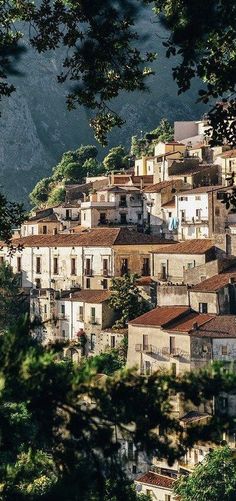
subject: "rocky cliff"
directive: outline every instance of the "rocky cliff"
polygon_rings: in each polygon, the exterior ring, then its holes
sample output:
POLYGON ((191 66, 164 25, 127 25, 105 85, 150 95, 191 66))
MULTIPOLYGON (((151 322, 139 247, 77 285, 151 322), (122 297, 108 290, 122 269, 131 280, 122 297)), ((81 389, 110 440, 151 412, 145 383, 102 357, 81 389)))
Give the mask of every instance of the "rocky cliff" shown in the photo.
MULTIPOLYGON (((28 48, 19 65, 22 75, 14 80, 17 90, 10 99, 5 99, 1 106, 2 116, 0 120, 0 184, 11 199, 26 200, 29 192, 38 180, 51 172, 52 168, 57 162, 64 151, 77 148, 80 144, 95 143, 91 130, 88 125, 88 113, 82 109, 71 112, 66 111, 66 89, 57 83, 57 75, 60 71, 60 61, 55 53, 39 55, 32 50, 28 48)), ((110 135, 109 147, 121 143, 128 145, 132 135, 147 131, 157 126, 158 122, 163 116, 171 120, 197 118, 202 111, 202 107, 195 104, 196 94, 196 87, 181 97, 177 97, 177 89, 171 74, 171 62, 165 58, 160 38, 156 36, 157 28, 155 24, 150 24, 150 13, 145 11, 140 26, 140 30, 149 31, 150 35, 149 39, 145 41, 145 49, 156 47, 159 55, 156 64, 156 76, 150 78, 150 92, 142 94, 131 94, 120 96, 115 105, 126 120, 126 125, 120 130, 115 131, 110 135)))

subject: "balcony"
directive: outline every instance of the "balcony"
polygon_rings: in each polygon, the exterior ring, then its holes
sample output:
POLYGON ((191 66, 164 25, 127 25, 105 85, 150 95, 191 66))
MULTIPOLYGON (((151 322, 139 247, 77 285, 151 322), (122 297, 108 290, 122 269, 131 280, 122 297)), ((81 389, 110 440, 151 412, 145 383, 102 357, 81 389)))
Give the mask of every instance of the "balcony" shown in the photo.
POLYGON ((90 277, 94 274, 93 273, 92 269, 85 269, 84 271, 84 275, 88 277, 90 277))
POLYGON ((102 269, 101 271, 101 275, 104 277, 109 277, 111 274, 109 270, 107 269, 102 269))
POLYGON ((182 226, 195 225, 208 225, 209 221, 207 217, 193 217, 188 219, 186 218, 182 218, 181 220, 181 224, 182 226))
POLYGON ((88 201, 86 202, 82 202, 81 205, 81 209, 93 209, 91 208, 101 209, 99 208, 106 209, 115 208, 116 206, 115 202, 101 201, 88 201))
POLYGON ((168 359, 172 357, 174 358, 178 357, 182 358, 189 359, 190 356, 189 353, 179 348, 170 349, 169 347, 157 348, 156 346, 152 345, 147 345, 143 346, 143 344, 136 344, 135 346, 135 350, 136 352, 145 353, 150 355, 154 355, 165 359, 168 359))
POLYGON ((90 317, 89 322, 90 324, 95 325, 99 324, 99 321, 95 318, 97 317, 92 317, 94 316, 90 317))

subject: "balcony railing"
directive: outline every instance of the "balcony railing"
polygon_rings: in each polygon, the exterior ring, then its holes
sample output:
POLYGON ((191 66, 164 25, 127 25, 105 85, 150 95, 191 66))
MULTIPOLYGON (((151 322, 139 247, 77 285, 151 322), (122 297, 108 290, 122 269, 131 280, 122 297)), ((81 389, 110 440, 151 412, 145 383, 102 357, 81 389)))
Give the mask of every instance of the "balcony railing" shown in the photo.
POLYGON ((85 269, 84 272, 85 276, 92 276, 93 274, 92 269, 85 269))
POLYGON ((135 351, 138 352, 147 353, 153 355, 155 355, 166 358, 174 357, 178 357, 185 358, 189 359, 189 353, 179 348, 174 348, 170 350, 170 348, 169 347, 157 348, 156 346, 149 344, 151 345, 144 345, 140 343, 135 345, 135 351))
POLYGON ((181 220, 181 224, 184 225, 202 224, 208 224, 209 221, 208 218, 204 217, 193 217, 188 219, 186 218, 182 218, 181 220))
POLYGON ((107 269, 102 269, 101 271, 101 275, 105 277, 111 276, 110 275, 110 271, 107 269))

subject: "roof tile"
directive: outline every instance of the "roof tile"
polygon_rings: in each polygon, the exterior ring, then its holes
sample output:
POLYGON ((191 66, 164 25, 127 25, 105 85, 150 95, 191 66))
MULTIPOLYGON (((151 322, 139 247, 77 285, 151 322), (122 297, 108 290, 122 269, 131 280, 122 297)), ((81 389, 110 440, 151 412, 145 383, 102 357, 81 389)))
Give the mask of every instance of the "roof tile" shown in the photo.
POLYGON ((173 478, 164 476, 153 472, 149 472, 142 475, 136 479, 136 482, 144 483, 150 485, 162 487, 168 489, 172 489, 173 486, 175 481, 173 478))

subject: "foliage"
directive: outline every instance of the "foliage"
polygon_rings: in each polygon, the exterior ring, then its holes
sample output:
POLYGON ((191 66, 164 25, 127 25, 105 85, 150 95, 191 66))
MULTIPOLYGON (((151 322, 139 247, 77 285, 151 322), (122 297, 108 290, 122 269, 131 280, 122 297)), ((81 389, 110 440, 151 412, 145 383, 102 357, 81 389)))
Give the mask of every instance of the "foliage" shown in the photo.
POLYGON ((43 178, 37 183, 32 191, 29 196, 30 202, 31 202, 33 206, 39 207, 47 201, 50 191, 51 178, 43 178))
POLYGON ((188 476, 183 476, 179 478, 175 485, 174 490, 176 494, 180 497, 181 501, 223 501, 233 501, 236 497, 236 460, 234 452, 227 446, 223 446, 215 449, 207 455, 203 462, 196 466, 192 473, 188 476))
POLYGON ((106 170, 117 170, 128 167, 128 161, 127 154, 124 147, 120 145, 119 146, 111 148, 109 152, 103 161, 103 164, 106 170))
POLYGON ((11 325, 16 322, 20 314, 26 313, 28 308, 28 304, 27 297, 21 289, 20 286, 20 277, 14 274, 11 267, 8 263, 3 262, 3 263, 0 267, 0 331, 1 333, 5 330, 11 325))
POLYGON ((65 199, 65 189, 60 185, 64 182, 83 182, 87 174, 89 166, 99 173, 100 165, 96 160, 96 158, 98 151, 96 147, 92 145, 81 145, 76 151, 68 151, 63 154, 59 163, 53 168, 51 177, 45 178, 39 181, 34 188, 29 196, 31 203, 37 207, 48 205, 54 205, 63 202, 65 199))
POLYGON ((205 402, 222 391, 229 391, 235 387, 236 375, 214 366, 207 371, 175 377, 169 374, 157 373, 148 378, 137 375, 134 371, 122 370, 107 378, 97 378, 99 360, 80 366, 58 360, 57 354, 44 348, 29 333, 29 326, 21 320, 17 325, 11 327, 0 339, 0 414, 1 432, 0 455, 0 475, 1 497, 2 501, 25 500, 34 501, 38 499, 53 500, 106 501, 137 501, 136 493, 126 477, 119 455, 120 441, 124 439, 133 441, 139 449, 143 449, 159 458, 164 457, 171 462, 183 455, 187 447, 192 446, 195 440, 219 436, 228 423, 213 416, 208 424, 188 430, 182 428, 180 422, 170 415, 171 408, 169 397, 175 392, 181 393, 185 402, 192 401, 195 406, 205 402), (163 431, 161 436, 154 432, 160 425, 163 431), (169 440, 173 432, 175 440, 169 440))
POLYGON ((65 198, 65 188, 61 186, 60 186, 53 188, 51 192, 47 201, 47 205, 52 206, 64 202, 65 198))
POLYGON ((87 175, 92 176, 99 176, 103 174, 104 174, 104 168, 103 164, 98 161, 97 159, 93 158, 89 158, 84 162, 83 167, 86 172, 87 175))
POLYGON ((25 216, 22 203, 20 204, 13 202, 9 202, 5 196, 0 192, 0 239, 10 245, 10 241, 12 236, 12 232, 13 228, 19 226, 23 223, 25 216))
MULTIPOLYGON (((92 2, 84 2, 82 6, 74 0, 70 2, 43 0, 36 4, 26 0, 20 2, 3 0, 0 7, 1 26, 0 31, 0 96, 9 96, 15 88, 6 78, 16 71, 15 64, 22 51, 20 25, 27 22, 31 26, 29 43, 40 53, 63 46, 67 49, 62 72, 58 77, 60 84, 70 81, 74 84, 67 98, 69 110, 81 105, 94 111, 90 123, 94 130, 96 138, 105 144, 107 133, 115 126, 121 127, 124 120, 110 108, 109 103, 124 91, 146 90, 146 79, 152 72, 150 65, 156 56, 154 46, 153 52, 144 54, 140 49, 139 35, 135 30, 135 26, 144 4, 151 4, 159 21, 167 28, 167 36, 163 43, 166 48, 166 57, 176 57, 176 65, 173 65, 173 77, 176 81, 180 92, 185 92, 190 86, 193 78, 198 77, 206 84, 199 92, 199 99, 206 103, 212 98, 221 98, 228 92, 229 98, 235 102, 235 47, 236 34, 235 22, 236 6, 234 0, 190 0, 177 1, 173 0, 119 0, 115 3, 110 0, 97 0, 92 2)), ((219 114, 218 123, 221 119, 219 114)))
MULTIPOLYGON (((173 68, 173 77, 176 81, 179 88, 179 93, 184 92, 190 88, 191 82, 195 77, 199 77, 206 86, 198 91, 200 101, 207 103, 213 98, 217 98, 221 100, 225 93, 228 93, 228 98, 224 100, 229 103, 229 107, 225 104, 214 109, 214 114, 210 113, 209 125, 217 125, 217 127, 225 129, 225 136, 231 144, 235 144, 235 133, 236 119, 235 106, 236 32, 235 18, 236 14, 236 5, 234 0, 210 0, 206 2, 202 0, 196 0, 176 2, 176 0, 154 0, 155 12, 169 31, 167 39, 163 44, 166 48, 166 57, 177 57, 176 64, 173 68), (224 124, 224 118, 228 123, 233 114, 233 119, 230 128, 234 133, 227 134, 227 129, 224 124), (223 118, 221 111, 225 111, 223 118)), ((212 140, 213 144, 220 144, 222 140, 216 129, 212 140)), ((146 2, 153 4, 152 0, 146 2)))
POLYGON ((166 118, 162 118, 159 124, 156 129, 145 134, 143 138, 138 139, 136 135, 132 137, 131 146, 131 153, 137 157, 141 157, 143 155, 154 155, 154 143, 161 141, 165 142, 173 140, 174 134, 173 126, 170 124, 166 118))
POLYGON ((135 282, 138 276, 126 274, 122 277, 112 279, 112 283, 111 290, 113 293, 111 297, 109 302, 111 307, 118 313, 118 319, 115 324, 116 327, 123 328, 127 326, 129 320, 131 320, 148 310, 147 305, 142 296, 135 282))
POLYGON ((122 369, 124 366, 124 359, 121 357, 118 349, 115 349, 105 352, 86 360, 86 365, 91 368, 91 369, 95 367, 98 373, 104 374, 109 376, 110 375, 111 375, 118 370, 122 369))
POLYGON ((92 145, 87 145, 85 146, 81 145, 77 150, 73 151, 69 151, 64 153, 61 160, 58 165, 54 167, 53 172, 52 178, 56 181, 60 181, 64 179, 73 179, 78 181, 82 181, 86 176, 86 168, 84 168, 85 161, 91 159, 95 159, 98 153, 98 151, 96 147, 92 145))
POLYGON ((162 118, 157 128, 148 133, 145 134, 146 139, 150 141, 156 140, 155 141, 155 142, 159 142, 160 141, 164 142, 173 141, 174 137, 174 129, 172 125, 170 124, 166 118, 162 118))

